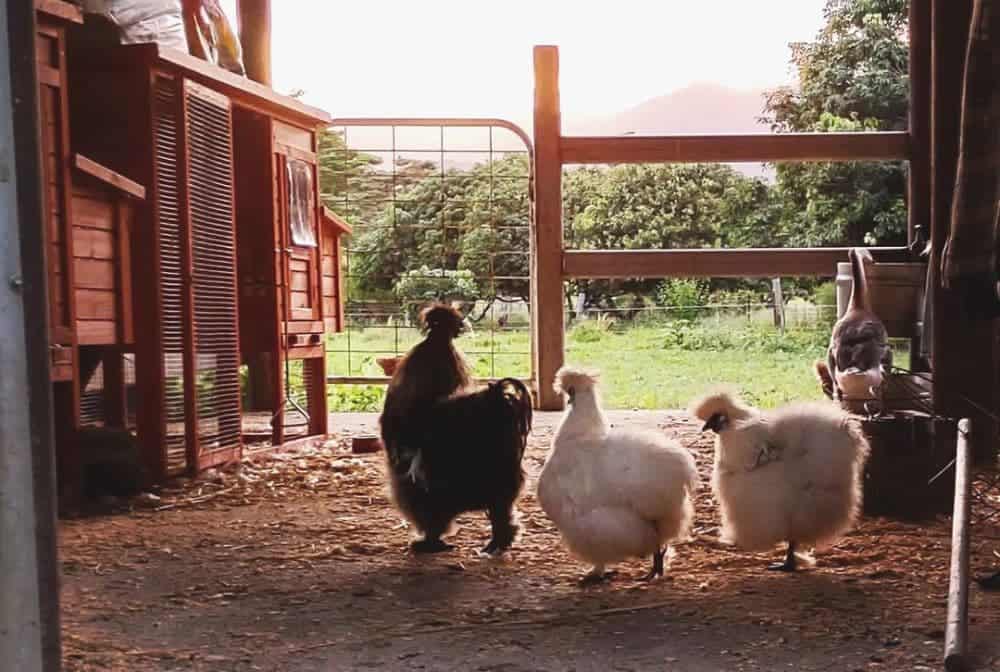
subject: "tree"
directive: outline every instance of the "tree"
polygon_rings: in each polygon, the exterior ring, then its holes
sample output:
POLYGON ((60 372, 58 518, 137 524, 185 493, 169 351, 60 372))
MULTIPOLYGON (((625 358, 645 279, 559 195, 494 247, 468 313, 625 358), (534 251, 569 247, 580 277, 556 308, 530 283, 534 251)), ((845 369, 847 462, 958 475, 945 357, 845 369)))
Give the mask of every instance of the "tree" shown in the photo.
MULTIPOLYGON (((798 86, 778 88, 767 93, 764 118, 776 132, 882 131, 906 129, 908 112, 908 57, 907 34, 908 0, 828 0, 824 12, 826 24, 813 42, 791 44, 792 60, 798 71, 798 86)), ((776 198, 781 204, 779 236, 784 244, 806 246, 904 243, 906 229, 905 180, 904 164, 896 162, 873 163, 850 162, 810 164, 778 164, 776 198)))
MULTIPOLYGON (((729 166, 718 164, 678 164, 674 165, 621 165, 606 169, 583 169, 570 172, 565 182, 565 213, 567 246, 576 249, 708 248, 756 241, 766 234, 768 195, 766 183, 742 176, 729 166)), ((611 298, 624 293, 651 295, 657 286, 656 279, 574 281, 567 283, 567 303, 572 307, 572 297, 582 291, 585 295, 584 307, 612 307, 611 298)))
POLYGON ((491 302, 498 297, 517 297, 527 301, 529 293, 528 277, 530 238, 527 157, 512 155, 465 170, 452 169, 442 174, 412 172, 408 181, 400 186, 397 173, 396 199, 383 207, 370 226, 358 237, 352 271, 358 280, 358 290, 374 293, 393 291, 400 299, 396 284, 404 274, 411 274, 405 288, 412 285, 412 272, 425 267, 439 272, 461 270, 477 278, 478 298, 491 302))

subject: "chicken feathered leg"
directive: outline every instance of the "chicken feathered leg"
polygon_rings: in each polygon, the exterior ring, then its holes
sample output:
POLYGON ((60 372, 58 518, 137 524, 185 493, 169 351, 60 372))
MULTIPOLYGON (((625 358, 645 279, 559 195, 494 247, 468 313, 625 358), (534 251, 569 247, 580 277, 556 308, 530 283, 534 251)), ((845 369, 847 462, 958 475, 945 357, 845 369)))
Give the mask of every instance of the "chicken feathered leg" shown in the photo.
POLYGON ((663 547, 654 552, 652 557, 653 565, 649 573, 643 576, 641 580, 646 581, 650 581, 657 577, 663 576, 664 572, 664 560, 667 548, 663 547))
POLYGON ((797 565, 797 558, 795 554, 796 545, 794 541, 789 541, 788 544, 785 560, 781 563, 775 563, 768 566, 768 570, 788 572, 795 572, 797 565))

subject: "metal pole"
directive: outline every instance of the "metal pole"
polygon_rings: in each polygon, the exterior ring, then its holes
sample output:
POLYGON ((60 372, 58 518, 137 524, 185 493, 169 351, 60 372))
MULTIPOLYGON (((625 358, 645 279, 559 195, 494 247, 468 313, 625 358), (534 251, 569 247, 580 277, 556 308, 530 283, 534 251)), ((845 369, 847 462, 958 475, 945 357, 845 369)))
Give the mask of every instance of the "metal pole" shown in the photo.
POLYGON ((34 3, 13 0, 0 4, 0 226, 0 372, 0 510, 0 662, 0 668, 25 672, 59 671, 60 653, 58 598, 58 572, 55 535, 55 479, 44 244, 43 207, 38 118, 38 94, 34 39, 36 34, 34 3))
POLYGON ((950 579, 945 636, 945 669, 949 672, 959 672, 967 668, 969 561, 969 530, 971 475, 972 456, 969 445, 970 423, 969 419, 961 419, 958 423, 958 432, 955 469, 955 487, 952 529, 950 579))

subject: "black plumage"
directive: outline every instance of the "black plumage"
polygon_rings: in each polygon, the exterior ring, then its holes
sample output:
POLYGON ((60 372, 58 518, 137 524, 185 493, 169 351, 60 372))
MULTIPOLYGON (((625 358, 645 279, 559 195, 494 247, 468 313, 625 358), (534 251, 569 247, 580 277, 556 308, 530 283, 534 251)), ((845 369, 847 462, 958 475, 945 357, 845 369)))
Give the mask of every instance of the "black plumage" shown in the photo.
POLYGON ((398 437, 398 459, 389 466, 394 497, 399 508, 423 535, 423 539, 412 544, 414 552, 436 552, 451 549, 441 538, 459 513, 485 510, 491 523, 492 537, 482 552, 493 554, 503 552, 514 542, 518 528, 514 520, 514 505, 524 486, 522 460, 532 422, 532 396, 522 381, 506 378, 478 391, 460 394, 427 405, 409 421, 405 435, 398 437))

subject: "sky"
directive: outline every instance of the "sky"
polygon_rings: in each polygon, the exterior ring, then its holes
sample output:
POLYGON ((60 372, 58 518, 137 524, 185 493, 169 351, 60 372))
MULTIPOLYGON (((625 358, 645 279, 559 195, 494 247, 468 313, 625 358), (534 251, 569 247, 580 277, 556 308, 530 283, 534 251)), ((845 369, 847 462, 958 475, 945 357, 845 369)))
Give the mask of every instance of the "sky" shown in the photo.
POLYGON ((528 125, 532 107, 532 46, 550 43, 559 47, 563 120, 573 122, 606 116, 693 83, 715 83, 738 89, 761 88, 792 81, 788 43, 811 39, 822 25, 823 0, 616 0, 610 3, 581 0, 510 0, 488 3, 481 0, 396 0, 339 2, 328 0, 274 0, 272 7, 273 86, 282 93, 303 89, 305 102, 324 108, 335 116, 495 116, 528 125))

